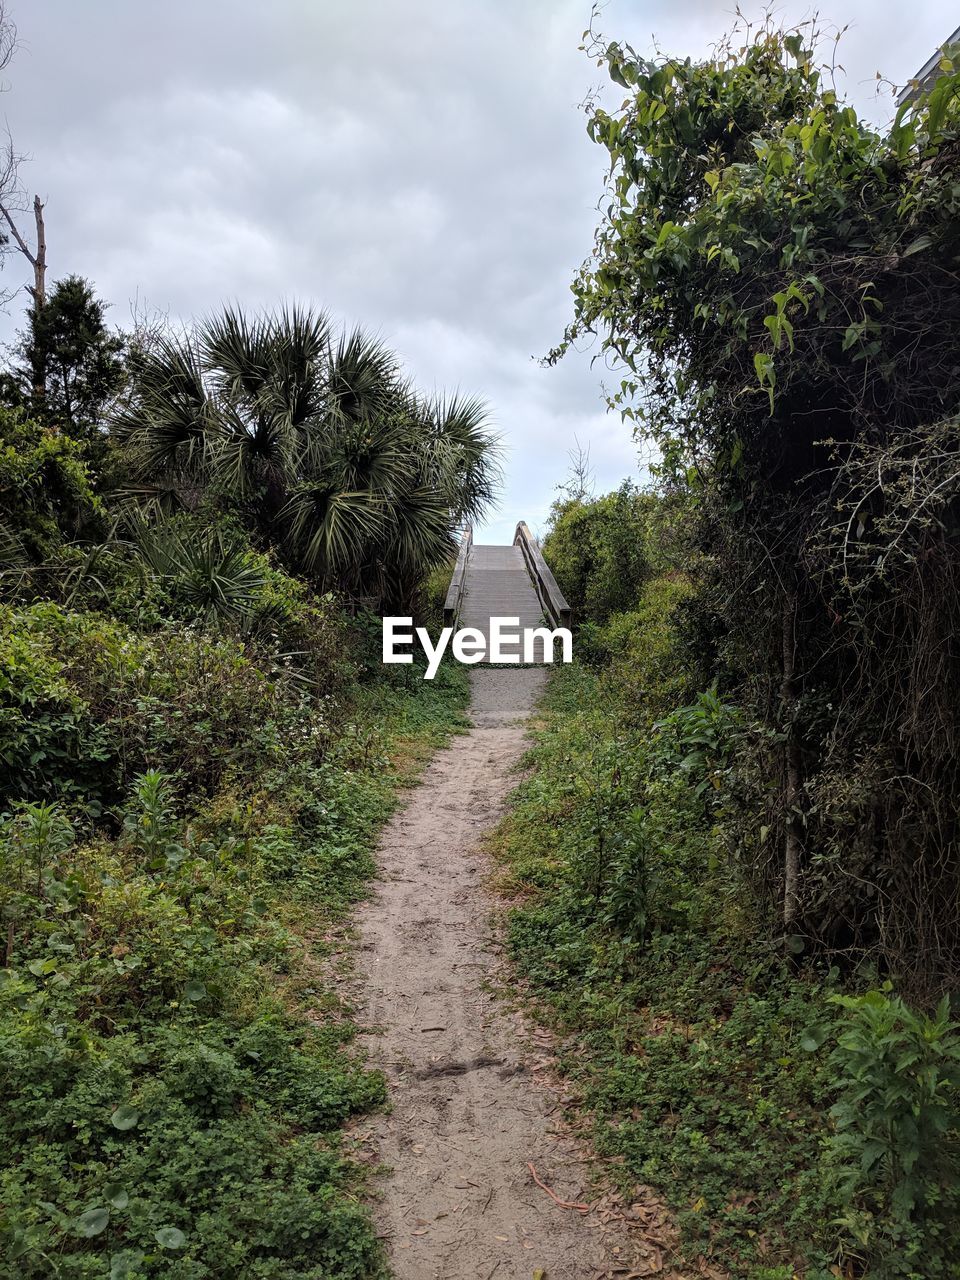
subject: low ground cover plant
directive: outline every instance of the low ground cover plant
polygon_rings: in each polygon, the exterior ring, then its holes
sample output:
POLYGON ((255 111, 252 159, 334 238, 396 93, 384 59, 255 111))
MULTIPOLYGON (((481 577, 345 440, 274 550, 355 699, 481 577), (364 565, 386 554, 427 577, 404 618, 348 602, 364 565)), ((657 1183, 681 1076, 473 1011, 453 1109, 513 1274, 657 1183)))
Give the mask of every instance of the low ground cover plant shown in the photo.
MULTIPOLYGON (((785 933, 779 912, 756 877, 751 843, 767 840, 763 804, 743 781, 759 756, 775 771, 783 738, 767 735, 729 693, 731 672, 718 663, 706 685, 701 553, 677 531, 678 494, 645 497, 645 541, 633 559, 639 575, 627 608, 582 607, 575 640, 576 662, 552 674, 524 780, 493 843, 510 900, 508 941, 525 988, 560 1033, 560 1060, 590 1118, 597 1147, 627 1189, 649 1183, 668 1199, 677 1220, 684 1263, 752 1280, 913 1279, 954 1276, 960 1263, 957 1198, 960 1188, 960 1037, 949 999, 902 997, 895 974, 878 963, 810 948, 806 937, 785 933), (746 850, 740 836, 749 818, 758 826, 746 850)), ((588 562, 613 558, 597 543, 607 534, 617 548, 622 532, 609 520, 610 498, 597 500, 602 519, 591 523, 589 496, 579 499, 578 519, 594 529, 594 540, 544 539, 575 582, 588 562)), ((557 525, 569 523, 570 506, 557 504, 557 525)))
POLYGON ((842 983, 837 970, 811 962, 799 968, 757 932, 757 910, 720 837, 715 813, 723 798, 714 784, 723 760, 707 742, 697 755, 669 740, 676 717, 651 737, 617 716, 624 702, 605 674, 575 664, 556 673, 515 807, 493 840, 511 898, 509 945, 526 988, 560 1032, 560 1058, 593 1121, 597 1150, 614 1161, 625 1188, 648 1183, 667 1196, 676 1213, 685 1256, 755 1280, 870 1276, 874 1280, 951 1276, 960 1262, 957 1218, 960 1036, 945 1004, 930 1018, 878 986, 868 971, 842 983))
POLYGON ((433 683, 369 684, 312 702, 296 677, 264 669, 235 642, 181 632, 149 642, 93 616, 77 617, 52 606, 28 610, 3 700, 8 735, 19 731, 29 668, 35 761, 14 773, 23 753, 11 752, 7 768, 7 809, 0 826, 0 895, 5 953, 0 979, 0 1115, 7 1140, 0 1178, 0 1253, 10 1276, 374 1276, 381 1259, 358 1195, 358 1173, 342 1153, 338 1130, 351 1115, 384 1101, 384 1083, 350 1049, 351 1025, 314 971, 324 932, 365 889, 375 836, 411 763, 460 723, 465 689, 456 672, 442 671, 433 683), (124 646, 132 668, 124 704, 107 677, 124 646), (32 788, 55 799, 14 802, 13 788, 32 788), (74 642, 88 659, 73 670, 74 642))

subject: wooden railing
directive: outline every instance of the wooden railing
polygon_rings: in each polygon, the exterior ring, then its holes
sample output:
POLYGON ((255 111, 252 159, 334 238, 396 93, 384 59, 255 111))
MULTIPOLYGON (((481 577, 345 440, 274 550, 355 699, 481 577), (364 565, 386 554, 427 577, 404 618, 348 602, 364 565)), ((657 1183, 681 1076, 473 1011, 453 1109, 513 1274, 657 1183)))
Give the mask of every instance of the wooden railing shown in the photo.
POLYGON ((468 524, 462 535, 454 570, 443 608, 443 626, 456 627, 461 608, 468 557, 473 538, 472 524, 468 524))
POLYGON ((571 610, 543 556, 539 546, 525 522, 521 521, 517 525, 513 544, 520 547, 529 573, 535 587, 545 617, 554 626, 571 627, 571 610))

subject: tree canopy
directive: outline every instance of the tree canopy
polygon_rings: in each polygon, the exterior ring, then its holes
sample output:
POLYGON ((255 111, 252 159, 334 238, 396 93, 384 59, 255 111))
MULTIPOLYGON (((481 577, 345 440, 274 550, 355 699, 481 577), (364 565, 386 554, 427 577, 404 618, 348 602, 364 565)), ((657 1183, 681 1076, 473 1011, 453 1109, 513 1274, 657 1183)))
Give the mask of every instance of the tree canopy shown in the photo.
POLYGON ((292 567, 321 583, 379 603, 407 601, 426 571, 450 556, 457 527, 481 514, 491 500, 497 479, 494 443, 483 404, 457 395, 425 400, 402 376, 396 358, 382 343, 358 331, 338 332, 324 313, 293 308, 249 319, 231 308, 180 336, 164 336, 134 357, 131 394, 112 427, 129 461, 139 497, 161 508, 196 508, 201 502, 238 515, 263 544, 277 546, 292 567))

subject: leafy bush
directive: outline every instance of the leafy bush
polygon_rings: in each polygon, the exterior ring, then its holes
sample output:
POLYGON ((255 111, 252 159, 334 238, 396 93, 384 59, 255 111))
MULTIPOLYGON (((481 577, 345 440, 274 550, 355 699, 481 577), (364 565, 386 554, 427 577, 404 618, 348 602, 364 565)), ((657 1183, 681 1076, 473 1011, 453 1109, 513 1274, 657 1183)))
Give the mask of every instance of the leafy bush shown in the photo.
MULTIPOLYGON (((944 1001, 934 1016, 913 1009, 890 991, 834 994, 838 973, 797 967, 757 934, 761 910, 720 827, 743 730, 742 716, 712 689, 655 721, 641 698, 627 706, 628 669, 573 667, 555 673, 526 778, 494 842, 510 879, 510 949, 544 1016, 559 1028, 561 1062, 594 1118, 597 1147, 621 1163, 625 1193, 641 1182, 664 1192, 675 1210, 690 1266, 720 1265, 750 1280, 801 1274, 816 1280, 837 1276, 903 1280, 953 1276, 960 1259, 958 1149, 960 1130, 960 1037, 944 1001), (831 1040, 833 1052, 814 1052, 831 1040)), ((667 648, 661 656, 669 668, 682 651, 667 648)), ((641 629, 630 642, 644 648, 641 629)))
MULTIPOLYGON (((446 672, 430 685, 369 687, 341 707, 338 735, 297 732, 318 709, 298 679, 282 695, 294 710, 269 732, 278 749, 264 752, 264 702, 236 703, 231 739, 247 767, 220 770, 210 799, 155 768, 128 779, 110 839, 79 802, 78 757, 64 764, 73 816, 54 802, 20 804, 0 828, 0 906, 7 957, 0 973, 0 1123, 8 1140, 0 1172, 0 1271, 25 1277, 186 1276, 372 1280, 382 1274, 381 1250, 356 1196, 358 1171, 337 1153, 337 1132, 349 1116, 384 1101, 384 1082, 349 1051, 350 1023, 322 1012, 333 1001, 314 972, 305 972, 299 915, 309 903, 309 925, 320 930, 365 890, 373 840, 396 795, 392 755, 413 759, 459 724, 465 689, 461 673, 446 672), (177 794, 186 794, 192 817, 185 819, 177 794)), ((209 663, 276 709, 270 683, 234 643, 187 631, 144 638, 106 620, 46 605, 16 612, 34 649, 52 660, 60 642, 90 725, 117 709, 93 660, 125 645, 149 666, 156 645, 181 664, 163 669, 167 701, 175 700, 174 675, 190 685, 189 662, 209 663), (79 679, 81 653, 90 654, 85 681, 79 679)), ((122 766, 129 770, 140 738, 130 727, 122 766)), ((164 738, 169 755, 183 746, 183 720, 178 733, 164 738)))
POLYGON ((452 560, 435 568, 425 579, 421 588, 416 616, 419 624, 427 627, 431 635, 436 636, 443 624, 443 610, 453 570, 454 564, 452 560))
POLYGON ((753 919, 698 789, 713 768, 712 757, 687 770, 679 767, 696 743, 681 744, 676 726, 668 733, 622 721, 619 687, 605 674, 575 666, 557 672, 530 763, 534 765, 494 843, 507 863, 511 894, 521 901, 510 915, 510 951, 538 1000, 538 1011, 560 1030, 561 1062, 593 1115, 598 1149, 620 1163, 626 1194, 638 1183, 654 1185, 676 1209, 691 1270, 703 1262, 755 1280, 772 1268, 798 1265, 802 1249, 816 1240, 819 1224, 840 1208, 827 1187, 804 1181, 807 1170, 820 1166, 823 1138, 820 1114, 829 1093, 825 1063, 798 1050, 799 1030, 827 1014, 824 992, 813 975, 799 982, 752 932, 753 919))
POLYGON ((578 629, 577 652, 579 659, 607 674, 607 681, 617 688, 624 718, 638 725, 649 723, 652 717, 672 711, 682 697, 692 692, 688 667, 677 661, 679 623, 684 607, 695 591, 692 582, 684 574, 669 572, 648 579, 641 588, 635 607, 629 611, 614 613, 602 624, 583 623, 578 629))
POLYGON ((0 583, 8 591, 29 567, 58 554, 64 542, 94 528, 101 510, 85 460, 84 446, 58 430, 24 418, 18 411, 0 407, 0 569, 0 583))
POLYGON ((576 498, 559 501, 552 509, 550 527, 543 544, 543 553, 578 620, 582 622, 604 622, 612 613, 632 609, 650 569, 646 549, 647 518, 657 499, 639 491, 627 481, 618 491, 595 499, 576 498))
POLYGON ((342 628, 316 608, 297 619, 303 626, 311 615, 318 625, 311 647, 297 659, 278 650, 183 627, 142 635, 101 615, 73 613, 51 603, 0 609, 0 802, 32 797, 68 798, 103 808, 116 805, 134 776, 153 766, 175 776, 185 793, 211 795, 232 777, 252 776, 268 765, 320 760, 329 747, 335 719, 328 699, 350 669, 335 652, 342 628))
POLYGON ((659 732, 655 752, 657 763, 668 771, 678 771, 689 779, 696 795, 701 797, 712 788, 716 791, 725 791, 725 777, 741 738, 742 716, 739 709, 723 701, 715 685, 699 694, 693 703, 679 707, 655 724, 659 732))
POLYGON ((832 1109, 836 1132, 830 1143, 829 1157, 838 1167, 838 1187, 845 1208, 839 1223, 851 1236, 850 1252, 864 1257, 875 1280, 928 1280, 955 1275, 960 1262, 960 1242, 956 1229, 960 1208, 960 1026, 951 1019, 946 998, 932 1017, 912 1009, 887 988, 857 996, 839 995, 832 998, 845 1012, 829 1062, 833 1085, 840 1097, 832 1109))
POLYGON ((649 53, 589 32, 586 44, 615 85, 612 109, 601 94, 588 105, 588 130, 607 161, 600 219, 588 257, 573 283, 574 317, 553 357, 589 339, 620 373, 609 398, 645 442, 657 446, 663 477, 688 496, 701 579, 690 660, 704 666, 703 686, 718 678, 752 727, 740 748, 742 788, 726 814, 728 843, 739 849, 773 928, 853 970, 867 958, 918 998, 955 989, 960 981, 960 861, 956 833, 960 671, 951 642, 960 624, 960 385, 943 374, 958 365, 960 295, 955 283, 960 205, 960 55, 946 48, 931 76, 900 102, 892 120, 877 130, 837 94, 834 43, 814 18, 787 30, 768 12, 754 23, 738 13, 735 29, 704 57, 649 53))

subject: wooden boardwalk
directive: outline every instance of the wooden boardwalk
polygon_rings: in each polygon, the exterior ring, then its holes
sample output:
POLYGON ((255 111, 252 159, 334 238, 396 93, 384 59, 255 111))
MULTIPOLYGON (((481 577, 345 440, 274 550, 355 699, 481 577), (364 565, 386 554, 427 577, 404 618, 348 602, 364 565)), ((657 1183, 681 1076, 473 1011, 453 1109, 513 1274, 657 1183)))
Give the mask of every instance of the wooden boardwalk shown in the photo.
MULTIPOLYGON (((469 528, 465 534, 447 600, 446 619, 462 628, 474 628, 483 634, 489 651, 490 620, 495 617, 515 619, 510 625, 510 631, 545 627, 570 626, 569 609, 525 524, 520 523, 513 545, 474 544, 469 528)), ((538 642, 533 653, 536 661, 543 661, 543 643, 538 642)), ((522 652, 519 648, 505 652, 522 652)))
POLYGON ((464 585, 460 614, 460 626, 479 629, 489 642, 489 621, 491 617, 518 617, 520 629, 544 626, 543 610, 519 547, 475 544, 471 549, 464 585))

